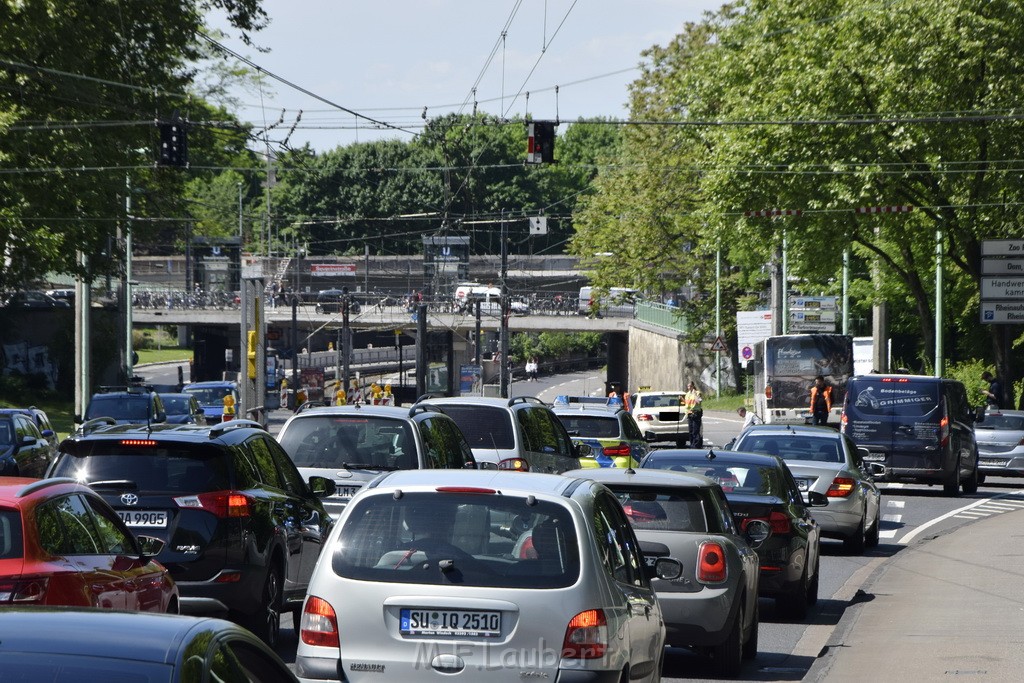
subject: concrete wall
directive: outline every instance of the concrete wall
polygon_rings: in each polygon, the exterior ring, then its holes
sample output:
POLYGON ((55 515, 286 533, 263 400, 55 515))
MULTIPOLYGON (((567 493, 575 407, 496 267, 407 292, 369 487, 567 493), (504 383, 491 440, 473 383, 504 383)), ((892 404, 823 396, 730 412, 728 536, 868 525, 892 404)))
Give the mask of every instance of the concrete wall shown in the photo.
MULTIPOLYGON (((716 354, 707 349, 698 349, 693 345, 686 342, 683 336, 664 328, 634 322, 629 332, 629 389, 632 393, 640 386, 648 386, 653 390, 670 390, 685 389, 687 382, 694 380, 706 396, 713 390, 714 377, 707 369, 714 370, 716 354)), ((729 375, 723 370, 723 389, 729 384, 725 381, 729 375)))

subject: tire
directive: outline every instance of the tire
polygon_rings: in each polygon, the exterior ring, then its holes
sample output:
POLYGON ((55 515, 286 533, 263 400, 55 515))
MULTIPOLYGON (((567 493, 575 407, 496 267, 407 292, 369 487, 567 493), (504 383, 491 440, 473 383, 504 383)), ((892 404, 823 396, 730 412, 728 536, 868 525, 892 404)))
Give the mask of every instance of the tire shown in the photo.
POLYGON ((943 484, 943 490, 945 496, 952 497, 958 497, 960 494, 960 481, 959 477, 960 469, 960 460, 958 459, 954 470, 954 474, 951 482, 947 482, 943 484))
POLYGON ((248 620, 247 627, 273 650, 276 646, 280 636, 281 588, 281 571, 275 566, 271 566, 265 581, 259 609, 248 620))
POLYGON ((865 524, 866 516, 866 506, 862 512, 862 518, 857 528, 853 534, 843 540, 844 551, 850 555, 858 555, 863 554, 867 544, 865 524))
POLYGON ((724 677, 733 678, 739 675, 742 667, 743 653, 742 641, 743 627, 744 605, 740 604, 726 639, 721 643, 712 648, 712 657, 719 673, 724 677))
POLYGON ((964 494, 972 495, 977 493, 980 482, 980 476, 977 464, 972 471, 972 475, 966 480, 961 483, 961 487, 964 494))
POLYGON ((759 605, 756 596, 754 602, 754 613, 748 637, 742 647, 742 659, 749 661, 756 659, 758 648, 759 620, 759 605))
POLYGON ((984 484, 986 479, 986 475, 983 473, 979 472, 978 475, 978 484, 980 485, 984 484))
POLYGON ((806 568, 799 585, 793 592, 776 598, 776 608, 787 618, 796 621, 802 621, 806 618, 808 610, 809 590, 809 581, 806 568))
POLYGON ((819 591, 820 567, 820 561, 817 561, 814 570, 813 578, 809 580, 806 595, 806 606, 813 606, 817 604, 819 591))
POLYGON ((868 531, 866 539, 866 546, 869 548, 875 548, 879 543, 880 533, 880 521, 879 514, 876 512, 876 517, 871 527, 868 531))

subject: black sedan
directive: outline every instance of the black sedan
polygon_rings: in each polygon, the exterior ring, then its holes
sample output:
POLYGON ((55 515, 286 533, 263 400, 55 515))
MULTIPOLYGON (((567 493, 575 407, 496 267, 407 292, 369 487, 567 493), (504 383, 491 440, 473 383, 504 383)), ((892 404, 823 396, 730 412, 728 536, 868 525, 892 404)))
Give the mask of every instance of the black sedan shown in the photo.
POLYGON ((272 683, 292 683, 298 681, 278 656, 248 631, 224 620, 176 615, 77 609, 23 608, 11 607, 0 610, 0 671, 5 679, 24 681, 119 681, 199 683, 203 681, 258 681, 272 683))
POLYGON ((695 450, 657 450, 648 455, 641 464, 642 468, 665 469, 706 475, 721 485, 738 526, 743 532, 751 520, 759 519, 768 523, 772 532, 770 538, 757 548, 760 564, 760 596, 774 598, 780 611, 791 618, 801 620, 806 617, 808 606, 816 604, 818 591, 820 528, 811 515, 808 507, 827 506, 827 499, 821 493, 811 492, 806 504, 788 467, 778 456, 730 451, 695 450))

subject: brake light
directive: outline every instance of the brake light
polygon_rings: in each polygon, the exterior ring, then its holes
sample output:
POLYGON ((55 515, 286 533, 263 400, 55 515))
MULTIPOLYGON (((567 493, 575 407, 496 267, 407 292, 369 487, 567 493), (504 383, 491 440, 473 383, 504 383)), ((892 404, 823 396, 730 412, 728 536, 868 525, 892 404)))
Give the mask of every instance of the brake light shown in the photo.
POLYGON ((939 423, 938 434, 940 443, 940 447, 945 447, 949 440, 950 431, 949 430, 949 416, 944 414, 939 423))
POLYGON ((846 477, 835 477, 830 487, 826 493, 826 497, 848 497, 853 492, 856 483, 854 479, 846 477))
POLYGON ((651 414, 644 413, 640 413, 634 416, 634 417, 637 422, 643 422, 650 421, 653 419, 651 414))
POLYGON ((45 600, 49 577, 21 577, 19 578, 8 578, 0 579, 0 604, 42 604, 45 600))
POLYGON ((340 644, 337 619, 335 611, 328 602, 316 596, 311 595, 307 599, 300 622, 300 637, 303 643, 314 646, 331 647, 338 648, 340 644))
POLYGON ((845 435, 848 424, 848 417, 845 410, 841 413, 840 420, 840 427, 839 431, 845 435))
POLYGON ((141 439, 124 439, 120 441, 120 445, 124 446, 139 447, 155 447, 159 443, 155 440, 141 439))
POLYGON ((608 645, 607 623, 603 610, 597 609, 582 612, 576 615, 568 624, 563 644, 562 657, 569 659, 598 659, 603 657, 608 645))
POLYGON ((234 491, 218 491, 189 496, 185 496, 173 498, 174 502, 181 508, 190 509, 202 509, 220 518, 234 518, 247 517, 251 515, 250 501, 248 497, 241 493, 234 491))
POLYGON ((631 449, 629 445, 621 441, 617 446, 609 446, 603 448, 603 454, 608 457, 623 456, 627 456, 631 455, 631 449))
POLYGON ((765 390, 765 396, 767 400, 771 400, 773 395, 772 389, 771 385, 766 385, 765 390))
POLYGON ((791 532, 791 527, 789 517, 784 513, 777 511, 772 511, 767 518, 749 518, 744 520, 742 524, 742 528, 745 532, 748 523, 754 519, 760 519, 768 523, 773 534, 787 534, 791 532))
POLYGON ((647 523, 656 521, 660 518, 652 513, 634 508, 633 506, 627 503, 623 507, 624 512, 630 520, 642 523, 648 522, 647 523))
POLYGON ((698 553, 697 580, 703 583, 720 583, 727 580, 727 566, 722 546, 715 542, 705 542, 700 545, 698 553))
POLYGON ((525 472, 529 471, 529 463, 525 460, 521 458, 506 458, 498 462, 498 470, 507 470, 525 472))

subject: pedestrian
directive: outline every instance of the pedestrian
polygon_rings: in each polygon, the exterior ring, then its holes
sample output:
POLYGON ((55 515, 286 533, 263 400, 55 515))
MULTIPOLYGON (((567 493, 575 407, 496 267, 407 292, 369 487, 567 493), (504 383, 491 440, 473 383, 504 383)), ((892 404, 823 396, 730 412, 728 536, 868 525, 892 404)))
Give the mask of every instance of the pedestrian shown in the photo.
POLYGON ((989 409, 998 409, 1001 407, 1003 394, 1002 384, 998 378, 993 376, 991 372, 985 371, 980 378, 988 384, 987 388, 981 391, 986 397, 986 404, 989 409))
POLYGON ((810 393, 810 409, 812 416, 812 425, 827 425, 832 405, 832 387, 827 383, 822 375, 817 375, 811 388, 810 393))
POLYGON ((531 357, 527 362, 525 368, 528 377, 528 381, 537 381, 538 363, 536 357, 531 357))
POLYGON ((703 398, 701 393, 694 382, 690 381, 682 398, 684 411, 687 418, 690 444, 692 448, 702 448, 703 444, 702 427, 702 416, 703 412, 702 403, 703 398))
POLYGON ((744 420, 741 429, 741 433, 751 426, 763 424, 763 421, 752 411, 748 411, 743 405, 736 410, 739 417, 744 420))

